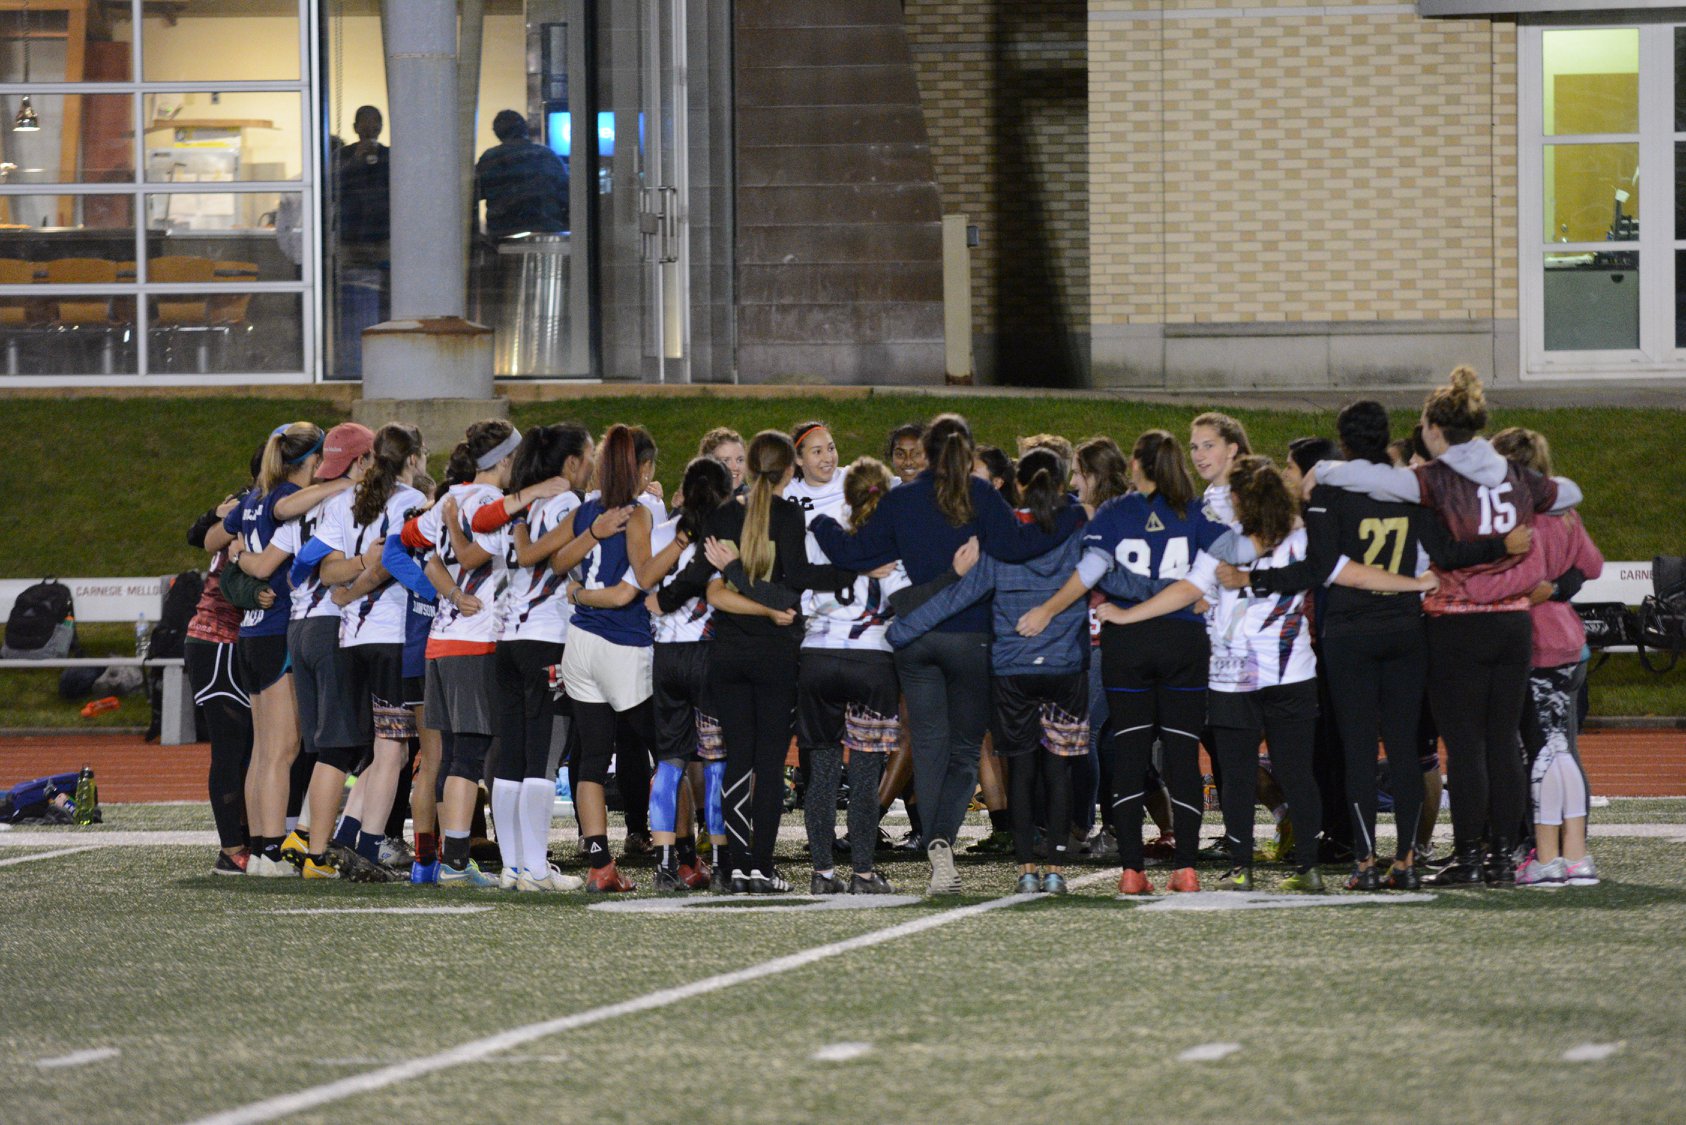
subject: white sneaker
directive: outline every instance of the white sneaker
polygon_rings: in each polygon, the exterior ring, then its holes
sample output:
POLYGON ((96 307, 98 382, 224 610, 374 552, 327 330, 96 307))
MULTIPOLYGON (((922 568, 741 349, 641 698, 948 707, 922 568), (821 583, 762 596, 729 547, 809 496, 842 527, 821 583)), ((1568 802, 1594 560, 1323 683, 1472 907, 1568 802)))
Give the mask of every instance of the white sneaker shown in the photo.
POLYGON ((299 877, 301 873, 286 861, 272 860, 261 854, 256 854, 251 857, 248 863, 246 874, 250 877, 267 878, 278 878, 299 877))
POLYGON ((564 873, 555 864, 549 864, 546 873, 535 876, 531 871, 524 871, 517 882, 516 890, 520 892, 565 892, 579 890, 584 886, 584 879, 564 873))
POLYGON ((1600 881, 1592 855, 1588 854, 1580 860, 1567 864, 1567 883, 1572 886, 1587 886, 1598 885, 1600 881))
POLYGON ((961 881, 954 862, 952 848, 946 840, 938 839, 931 842, 927 847, 927 854, 931 867, 931 878, 928 891, 930 895, 948 895, 960 893, 961 881))
POLYGON ((503 890, 514 890, 521 878, 521 871, 505 865, 500 872, 498 878, 498 889, 503 890))
POLYGON ((1515 884, 1520 887, 1529 887, 1552 889, 1564 887, 1567 876, 1568 866, 1562 856, 1546 862, 1540 861, 1531 853, 1515 871, 1515 884))

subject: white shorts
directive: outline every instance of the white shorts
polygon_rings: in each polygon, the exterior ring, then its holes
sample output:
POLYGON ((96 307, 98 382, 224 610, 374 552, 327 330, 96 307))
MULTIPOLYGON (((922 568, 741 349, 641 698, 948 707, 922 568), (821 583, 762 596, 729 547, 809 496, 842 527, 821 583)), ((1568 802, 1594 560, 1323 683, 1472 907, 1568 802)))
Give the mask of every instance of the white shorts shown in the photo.
POLYGON ((582 703, 608 703, 616 712, 628 711, 652 696, 653 646, 620 645, 582 629, 570 629, 562 661, 562 671, 565 690, 570 700, 582 703))

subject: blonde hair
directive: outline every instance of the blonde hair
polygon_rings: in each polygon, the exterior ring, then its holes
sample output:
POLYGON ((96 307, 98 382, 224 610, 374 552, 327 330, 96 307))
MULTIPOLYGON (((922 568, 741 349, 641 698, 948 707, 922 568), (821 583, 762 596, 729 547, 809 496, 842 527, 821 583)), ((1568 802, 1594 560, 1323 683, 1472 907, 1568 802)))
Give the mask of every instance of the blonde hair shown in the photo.
POLYGON ((320 449, 324 439, 324 432, 312 423, 301 421, 290 424, 283 432, 272 434, 266 442, 261 459, 256 489, 260 495, 266 495, 285 480, 294 468, 320 449))
POLYGON ((1511 462, 1545 476, 1552 476, 1552 458, 1548 440, 1539 432, 1520 427, 1508 427, 1493 435, 1491 441, 1494 449, 1511 462))
POLYGON ((698 456, 711 457, 719 446, 731 443, 744 444, 739 432, 727 427, 715 427, 706 432, 699 441, 698 456))
POLYGON ((749 444, 747 452, 746 477, 750 485, 747 497, 743 530, 739 546, 743 566, 751 581, 761 581, 771 578, 775 560, 775 548, 770 535, 770 513, 775 491, 796 460, 795 448, 788 436, 776 430, 766 430, 756 435, 749 444))
POLYGON ((1074 465, 1076 453, 1073 443, 1062 436, 1049 433, 1040 433, 1017 438, 1018 456, 1022 457, 1033 449, 1044 448, 1053 451, 1061 460, 1068 473, 1074 465))
POLYGON ((864 455, 852 463, 846 472, 843 488, 844 498, 850 509, 850 532, 858 531, 871 516, 892 485, 892 474, 882 461, 864 455))
POLYGON ((1449 444, 1460 444, 1471 439, 1487 425, 1488 417, 1484 387, 1474 369, 1466 365, 1460 365, 1452 371, 1447 384, 1437 388, 1428 395, 1423 410, 1424 421, 1439 427, 1449 444))
POLYGON ((1238 447, 1237 457, 1252 454, 1247 432, 1241 422, 1226 414, 1208 411, 1198 415, 1190 424, 1191 434, 1194 429, 1204 427, 1213 429, 1223 441, 1238 447))

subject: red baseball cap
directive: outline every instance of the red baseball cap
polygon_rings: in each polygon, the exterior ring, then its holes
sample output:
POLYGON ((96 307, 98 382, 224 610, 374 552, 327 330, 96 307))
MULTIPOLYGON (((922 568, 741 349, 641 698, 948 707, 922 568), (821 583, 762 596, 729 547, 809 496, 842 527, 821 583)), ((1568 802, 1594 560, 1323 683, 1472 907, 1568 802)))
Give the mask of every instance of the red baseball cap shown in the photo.
POLYGON ((333 480, 343 476, 353 462, 372 449, 374 434, 368 427, 352 422, 335 425, 325 436, 322 461, 316 473, 318 479, 333 480))

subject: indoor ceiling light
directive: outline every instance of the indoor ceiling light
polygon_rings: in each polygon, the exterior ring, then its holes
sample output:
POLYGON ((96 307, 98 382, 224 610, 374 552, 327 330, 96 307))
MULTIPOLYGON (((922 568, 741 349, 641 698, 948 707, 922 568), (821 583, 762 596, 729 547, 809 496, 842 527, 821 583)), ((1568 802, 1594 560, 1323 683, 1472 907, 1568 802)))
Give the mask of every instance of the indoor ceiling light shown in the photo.
MULTIPOLYGON (((13 127, 16 132, 34 132, 40 129, 39 117, 31 102, 31 97, 26 94, 14 118, 13 127)), ((31 58, 30 13, 28 0, 24 0, 22 11, 24 79, 25 86, 30 82, 31 58)))

